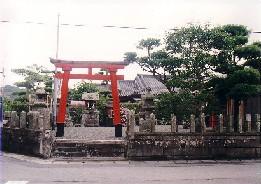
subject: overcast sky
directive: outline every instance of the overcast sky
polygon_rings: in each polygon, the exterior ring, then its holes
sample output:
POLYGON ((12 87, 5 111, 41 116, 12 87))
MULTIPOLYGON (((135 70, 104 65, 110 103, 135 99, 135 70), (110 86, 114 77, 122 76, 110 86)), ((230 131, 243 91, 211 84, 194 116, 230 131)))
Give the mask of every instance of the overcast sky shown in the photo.
MULTIPOLYGON (((55 57, 56 49, 56 34, 57 14, 60 13, 60 23, 69 25, 60 25, 60 39, 59 58, 73 60, 113 60, 118 61, 123 60, 123 54, 128 51, 137 51, 136 47, 139 40, 149 37, 163 38, 168 29, 184 26, 188 23, 198 23, 202 24, 209 23, 213 25, 234 24, 241 24, 245 25, 252 31, 261 31, 261 0, 0 0, 0 56, 1 67, 5 66, 6 74, 5 84, 11 84, 19 78, 10 72, 10 68, 15 68, 24 67, 35 63, 51 69, 52 67, 49 61, 49 57, 55 57), (110 28, 102 27, 108 25, 120 27, 124 26, 137 27, 147 27, 147 30, 130 29, 110 28), (86 26, 73 26, 71 25, 83 24, 86 26)), ((137 73, 143 72, 137 65, 130 65, 123 71, 119 72, 125 74, 125 79, 133 79, 137 73)), ((251 34, 251 40, 261 40, 261 34, 251 34)))

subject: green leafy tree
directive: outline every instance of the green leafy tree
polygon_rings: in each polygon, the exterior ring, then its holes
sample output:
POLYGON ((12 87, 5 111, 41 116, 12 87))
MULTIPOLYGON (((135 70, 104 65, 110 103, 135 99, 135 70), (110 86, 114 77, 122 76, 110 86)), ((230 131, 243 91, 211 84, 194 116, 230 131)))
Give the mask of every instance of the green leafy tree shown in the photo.
POLYGON ((167 85, 178 88, 191 94, 194 96, 194 106, 197 110, 195 112, 200 113, 206 105, 208 94, 204 92, 207 90, 207 82, 212 78, 214 74, 213 57, 213 33, 208 25, 203 26, 197 25, 189 25, 188 27, 184 27, 172 33, 168 33, 165 40, 166 44, 166 49, 169 54, 171 59, 168 62, 164 63, 166 69, 171 75, 171 80, 168 81, 167 85))
POLYGON ((12 73, 13 72, 23 77, 23 81, 21 81, 15 82, 15 85, 20 88, 25 89, 22 91, 20 91, 16 93, 13 93, 14 99, 9 102, 11 110, 13 110, 19 112, 24 111, 28 111, 29 109, 28 104, 28 100, 29 94, 31 94, 38 88, 42 86, 45 87, 46 92, 51 92, 52 81, 52 77, 50 76, 51 72, 50 71, 46 72, 47 70, 42 66, 36 65, 38 64, 33 64, 33 65, 22 68, 12 69, 12 73))
POLYGON ((227 96, 236 100, 242 100, 247 98, 248 97, 256 95, 260 92, 261 92, 260 78, 260 74, 258 70, 250 68, 244 68, 246 69, 236 71, 227 78, 225 82, 227 83, 226 86, 229 86, 227 96))
POLYGON ((166 38, 166 49, 172 56, 171 65, 167 66, 166 67, 172 76, 172 80, 169 81, 169 85, 178 87, 187 90, 193 94, 194 94, 197 109, 199 113, 204 109, 214 109, 209 107, 211 103, 213 108, 214 106, 213 101, 222 106, 220 103, 225 103, 224 98, 219 100, 212 100, 215 94, 213 90, 225 92, 229 92, 230 90, 226 83, 221 81, 226 80, 226 76, 231 76, 236 71, 243 70, 244 66, 239 63, 243 61, 241 59, 255 58, 258 54, 257 46, 245 46, 248 41, 249 32, 245 26, 239 25, 227 25, 211 28, 207 25, 205 26, 195 25, 191 25, 188 27, 182 28, 179 30, 168 34, 166 38), (217 84, 222 84, 222 87, 217 84), (218 80, 215 78, 221 78, 218 80))
POLYGON ((72 89, 70 89, 69 98, 75 100, 82 100, 82 94, 86 92, 87 93, 99 92, 98 91, 98 89, 94 84, 85 82, 81 82, 79 83, 72 89))
POLYGON ((26 88, 28 92, 31 92, 35 90, 42 84, 43 84, 51 79, 50 74, 52 72, 42 72, 47 70, 43 67, 36 64, 32 64, 34 65, 28 66, 25 68, 12 69, 12 72, 24 77, 24 80, 15 83, 16 86, 26 88))
POLYGON ((146 39, 142 39, 139 43, 137 47, 137 48, 142 49, 146 49, 148 57, 150 57, 151 53, 152 50, 156 47, 160 46, 160 39, 152 38, 148 38, 146 39))
POLYGON ((245 61, 244 66, 248 66, 258 70, 260 74, 261 72, 261 42, 255 42, 251 44, 237 50, 237 54, 239 58, 240 57, 246 60, 246 63, 245 61))
POLYGON ((135 52, 127 52, 125 53, 124 54, 124 61, 129 62, 127 63, 132 63, 137 61, 138 60, 137 55, 137 53, 135 52))
POLYGON ((158 75, 157 71, 160 67, 160 63, 153 59, 152 53, 153 49, 159 46, 160 46, 160 39, 152 38, 148 38, 146 39, 142 39, 139 43, 137 47, 137 48, 146 50, 147 52, 147 56, 144 57, 140 57, 137 61, 137 62, 141 67, 143 70, 151 73, 155 76, 157 73, 158 75))
POLYGON ((143 69, 155 75, 160 75, 160 70, 164 71, 164 76, 169 75, 168 79, 165 80, 166 84, 171 91, 171 94, 160 96, 158 104, 159 116, 163 117, 170 116, 170 110, 178 114, 180 113, 172 110, 174 108, 190 107, 193 108, 193 113, 198 114, 202 112, 220 111, 225 107, 227 98, 233 98, 238 99, 245 98, 258 93, 259 87, 257 83, 251 83, 251 79, 257 79, 257 75, 260 71, 260 55, 261 42, 255 42, 252 44, 248 44, 249 31, 246 26, 229 24, 215 27, 196 25, 188 25, 172 32, 167 33, 164 42, 165 49, 153 53, 153 49, 159 46, 159 42, 155 42, 149 39, 141 41, 137 48, 147 49, 147 57, 139 57, 137 61, 143 69), (189 99, 188 107, 186 103, 179 103, 184 96, 185 93, 189 99), (245 65, 258 70, 244 69, 245 65), (235 82, 237 78, 241 79, 237 82, 235 82), (243 83, 241 77, 245 79, 243 83))
POLYGON ((194 98, 192 94, 186 92, 182 92, 178 94, 176 93, 170 93, 162 94, 158 96, 158 100, 156 103, 155 110, 157 119, 161 119, 170 120, 171 114, 175 114, 177 118, 178 122, 180 122, 183 120, 188 120, 190 115, 191 114, 195 114, 195 108, 193 108, 193 104, 194 98))
MULTIPOLYGON (((72 100, 82 100, 82 94, 86 92, 87 93, 99 92, 99 100, 96 105, 97 109, 99 110, 100 116, 100 122, 104 122, 107 114, 106 109, 106 105, 109 99, 106 93, 100 92, 98 88, 97 88, 95 84, 84 82, 80 82, 82 83, 78 83, 74 88, 70 90, 69 97, 72 100)), ((79 122, 81 121, 82 113, 82 109, 80 108, 74 108, 72 112, 69 114, 71 115, 74 122, 79 122)))
POLYGON ((215 72, 217 72, 223 74, 230 74, 237 70, 242 69, 242 65, 239 64, 241 57, 238 57, 238 50, 240 50, 244 45, 248 43, 249 32, 246 27, 242 25, 238 25, 228 24, 229 25, 219 26, 212 29, 213 35, 212 33, 213 47, 214 48, 216 53, 214 58, 215 72))

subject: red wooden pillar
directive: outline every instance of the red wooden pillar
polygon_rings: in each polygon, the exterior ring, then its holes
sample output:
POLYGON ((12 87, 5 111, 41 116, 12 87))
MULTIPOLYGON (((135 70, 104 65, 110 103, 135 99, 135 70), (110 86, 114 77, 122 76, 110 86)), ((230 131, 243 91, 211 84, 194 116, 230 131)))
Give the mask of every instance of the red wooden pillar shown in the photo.
POLYGON ((122 137, 122 129, 120 113, 120 102, 118 90, 117 83, 117 78, 116 74, 117 70, 116 69, 112 70, 111 68, 110 72, 111 80, 111 86, 113 101, 113 110, 114 114, 113 123, 115 127, 115 137, 122 137))
POLYGON ((64 136, 64 126, 66 111, 67 102, 68 90, 68 85, 70 74, 71 68, 63 68, 64 73, 63 74, 62 84, 61 89, 61 97, 59 105, 59 109, 57 119, 57 131, 56 135, 57 137, 61 137, 64 136))

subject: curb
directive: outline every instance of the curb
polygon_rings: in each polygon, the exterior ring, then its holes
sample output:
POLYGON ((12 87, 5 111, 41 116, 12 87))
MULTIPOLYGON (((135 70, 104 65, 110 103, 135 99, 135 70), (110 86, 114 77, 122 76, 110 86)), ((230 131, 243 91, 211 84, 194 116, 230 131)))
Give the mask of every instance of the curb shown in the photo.
POLYGON ((2 152, 1 154, 0 152, 0 160, 1 162, 1 157, 11 158, 26 162, 44 165, 57 164, 74 164, 93 163, 106 162, 111 163, 109 162, 116 163, 114 162, 125 163, 148 163, 154 163, 156 167, 156 165, 160 166, 165 163, 166 164, 170 164, 174 166, 183 165, 200 165, 231 164, 246 164, 257 163, 261 163, 261 159, 238 160, 179 160, 157 161, 148 161, 142 160, 138 161, 132 160, 127 160, 126 158, 122 157, 80 157, 76 158, 76 157, 72 158, 60 157, 45 159, 40 158, 31 156, 23 155, 19 154, 2 152))

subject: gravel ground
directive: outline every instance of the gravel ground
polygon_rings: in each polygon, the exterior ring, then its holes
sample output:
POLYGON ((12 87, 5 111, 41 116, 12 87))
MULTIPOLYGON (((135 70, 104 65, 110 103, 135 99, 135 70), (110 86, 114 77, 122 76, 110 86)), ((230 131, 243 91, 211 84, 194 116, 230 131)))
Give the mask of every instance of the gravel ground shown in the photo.
MULTIPOLYGON (((123 137, 119 138, 116 138, 114 135, 114 127, 65 127, 65 134, 64 138, 69 139, 77 139, 96 140, 119 140, 124 139, 125 135, 126 137, 125 130, 126 132, 126 127, 123 127, 123 137)), ((170 125, 156 125, 156 132, 169 132, 172 130, 171 129, 170 125)), ((179 132, 183 132, 188 130, 182 130, 180 126, 179 128, 179 132)), ((138 126, 136 126, 135 129, 136 132, 138 132, 138 126)))

